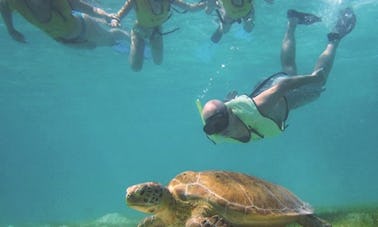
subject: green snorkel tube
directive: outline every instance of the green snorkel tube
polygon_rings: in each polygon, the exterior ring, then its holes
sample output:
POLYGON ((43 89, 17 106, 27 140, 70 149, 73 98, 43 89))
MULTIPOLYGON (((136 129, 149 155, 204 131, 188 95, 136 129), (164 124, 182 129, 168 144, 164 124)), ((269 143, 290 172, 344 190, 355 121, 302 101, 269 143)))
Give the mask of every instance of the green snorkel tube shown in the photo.
POLYGON ((203 118, 202 113, 203 107, 200 100, 198 99, 197 98, 195 102, 197 107, 197 108, 202 121, 203 125, 205 125, 205 120, 203 118))

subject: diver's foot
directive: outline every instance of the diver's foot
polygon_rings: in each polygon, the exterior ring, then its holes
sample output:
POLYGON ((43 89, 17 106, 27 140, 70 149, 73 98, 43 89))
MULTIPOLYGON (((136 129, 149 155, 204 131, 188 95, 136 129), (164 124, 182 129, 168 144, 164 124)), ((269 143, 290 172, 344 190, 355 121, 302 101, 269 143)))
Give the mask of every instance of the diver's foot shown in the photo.
POLYGON ((338 20, 332 32, 328 33, 328 40, 331 41, 335 40, 339 40, 349 33, 354 29, 356 21, 356 17, 352 9, 350 8, 346 8, 340 12, 338 20))
POLYGON ((223 35, 223 31, 219 26, 218 29, 215 31, 211 37, 211 41, 214 43, 218 43, 221 39, 223 35))
POLYGON ((287 18, 291 19, 292 18, 297 18, 299 24, 309 25, 314 23, 322 21, 321 20, 321 18, 313 14, 300 12, 297 11, 292 9, 289 9, 287 12, 287 18))

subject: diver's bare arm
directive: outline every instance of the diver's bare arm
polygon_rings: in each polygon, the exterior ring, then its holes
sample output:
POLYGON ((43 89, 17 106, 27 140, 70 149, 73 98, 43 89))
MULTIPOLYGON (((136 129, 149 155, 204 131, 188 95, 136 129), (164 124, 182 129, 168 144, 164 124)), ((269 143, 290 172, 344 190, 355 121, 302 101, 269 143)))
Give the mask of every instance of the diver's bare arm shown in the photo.
POLYGON ((16 41, 26 43, 25 38, 22 33, 21 33, 15 29, 13 24, 12 13, 6 1, 7 0, 0 0, 0 12, 6 26, 8 32, 11 37, 16 41))
POLYGON ((134 4, 134 0, 126 0, 124 4, 118 12, 116 13, 116 17, 120 20, 122 20, 131 10, 134 4))
POLYGON ((105 18, 103 19, 109 20, 111 19, 111 15, 104 10, 100 8, 98 8, 94 6, 82 1, 83 0, 68 0, 70 4, 72 9, 79 11, 94 17, 105 18))
POLYGON ((192 12, 201 10, 205 8, 206 6, 206 5, 205 1, 201 1, 197 3, 188 3, 181 0, 174 0, 172 3, 172 4, 181 8, 185 10, 191 11, 192 12))

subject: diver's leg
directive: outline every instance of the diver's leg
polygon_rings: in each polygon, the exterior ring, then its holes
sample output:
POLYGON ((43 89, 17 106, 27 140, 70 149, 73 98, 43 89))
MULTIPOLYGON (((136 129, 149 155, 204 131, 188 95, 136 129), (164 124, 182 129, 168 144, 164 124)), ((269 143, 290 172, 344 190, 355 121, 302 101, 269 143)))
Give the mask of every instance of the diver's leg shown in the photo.
POLYGON ((218 27, 214 33, 212 34, 211 39, 212 42, 217 43, 219 42, 223 35, 222 23, 220 22, 218 27))
POLYGON ((354 13, 351 8, 346 8, 340 12, 338 20, 332 32, 328 34, 328 43, 325 49, 319 57, 315 66, 314 72, 321 73, 323 80, 323 84, 325 84, 332 67, 335 57, 337 48, 341 39, 352 31, 354 27, 356 22, 356 18, 354 13))
POLYGON ((336 52, 336 50, 340 41, 341 40, 332 40, 334 41, 329 41, 325 49, 321 54, 318 59, 316 64, 314 70, 319 76, 320 72, 322 74, 321 76, 323 80, 323 84, 325 84, 332 67, 335 58, 336 52))
POLYGON ((234 22, 234 20, 230 18, 226 17, 224 17, 223 30, 223 34, 224 34, 228 33, 231 28, 231 27, 234 22))
POLYGON ((355 16, 353 12, 350 8, 341 11, 339 18, 335 27, 332 32, 328 34, 328 42, 326 47, 319 57, 315 66, 313 74, 315 74, 323 79, 319 84, 315 84, 310 87, 306 87, 304 90, 299 88, 294 91, 290 92, 286 95, 288 102, 289 108, 293 109, 313 101, 316 100, 324 89, 324 84, 325 84, 332 67, 336 55, 336 51, 341 39, 346 35, 353 30, 356 20, 355 16))
POLYGON ((225 33, 229 32, 230 29, 232 24, 232 21, 227 20, 229 19, 224 18, 223 21, 224 22, 220 22, 218 27, 216 31, 213 34, 211 38, 211 39, 214 43, 218 43, 222 37, 225 33))
POLYGON ((289 75, 297 75, 297 67, 295 62, 296 48, 295 31, 297 24, 309 25, 318 22, 322 20, 315 15, 307 13, 299 12, 291 9, 287 11, 288 25, 282 44, 281 53, 281 60, 282 70, 289 75))
POLYGON ((142 69, 143 63, 145 44, 144 38, 139 35, 137 29, 134 25, 134 27, 131 32, 131 38, 130 51, 129 60, 131 67, 133 70, 134 71, 139 71, 142 69))
POLYGON ((296 48, 295 31, 297 24, 298 23, 296 18, 289 18, 287 26, 287 29, 285 33, 281 48, 281 56, 280 54, 282 71, 288 74, 289 75, 296 75, 297 73, 297 69, 295 61, 296 48))
POLYGON ((161 33, 161 28, 159 27, 153 31, 151 36, 150 39, 151 51, 154 63, 158 65, 162 64, 163 58, 163 37, 161 33))
POLYGON ((252 9, 243 19, 243 27, 244 31, 248 32, 248 33, 252 32, 253 29, 255 24, 255 13, 253 7, 252 9))

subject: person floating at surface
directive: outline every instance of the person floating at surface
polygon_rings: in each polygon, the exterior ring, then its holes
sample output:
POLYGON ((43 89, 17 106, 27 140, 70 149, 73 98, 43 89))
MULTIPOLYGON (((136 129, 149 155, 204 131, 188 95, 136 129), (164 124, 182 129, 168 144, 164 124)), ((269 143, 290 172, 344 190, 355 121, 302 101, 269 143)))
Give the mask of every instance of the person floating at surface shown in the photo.
POLYGON ((180 0, 126 0, 123 6, 114 17, 118 18, 112 20, 112 26, 119 26, 120 20, 128 14, 133 7, 135 9, 136 17, 136 21, 131 31, 131 39, 129 59, 131 67, 134 71, 140 71, 143 65, 145 44, 145 39, 148 39, 151 47, 152 56, 154 63, 160 65, 163 60, 163 39, 162 24, 169 19, 171 5, 176 6, 187 11, 197 11, 206 7, 206 2, 201 2, 194 4, 190 4, 180 0))
POLYGON ((24 35, 15 29, 13 25, 12 15, 12 11, 16 11, 24 17, 29 22, 42 30, 50 36, 61 43, 69 45, 73 47, 90 48, 94 48, 97 46, 108 46, 116 44, 119 40, 129 40, 129 36, 127 32, 119 29, 114 28, 107 30, 101 26, 106 25, 106 21, 111 22, 112 15, 99 8, 93 6, 79 0, 0 0, 0 11, 8 31, 13 39, 20 42, 26 42, 24 35))
MULTIPOLYGON (((253 30, 255 22, 255 13, 254 9, 253 0, 208 0, 208 6, 206 9, 206 13, 209 14, 215 9, 218 16, 219 22, 218 28, 216 30, 213 34, 211 38, 212 42, 217 43, 221 40, 222 36, 229 31, 233 23, 237 22, 239 23, 243 23, 243 30, 249 33, 253 30)), ((268 3, 272 4, 275 0, 264 0, 268 3)))
POLYGON ((217 100, 211 100, 207 102, 203 108, 197 102, 204 125, 203 129, 206 134, 214 143, 223 142, 245 142, 253 141, 276 135, 284 131, 286 126, 285 122, 288 116, 290 110, 297 108, 318 98, 322 92, 333 64, 337 48, 342 38, 353 30, 356 22, 356 16, 351 8, 347 8, 341 11, 337 22, 332 32, 328 33, 328 43, 325 49, 319 57, 315 66, 313 73, 302 75, 297 74, 295 59, 295 37, 294 35, 297 25, 308 25, 322 20, 315 15, 294 11, 296 10, 288 10, 287 14, 288 20, 288 26, 283 40, 281 54, 281 62, 283 72, 272 75, 257 86, 253 92, 249 95, 234 96, 231 100, 224 102, 217 100))

